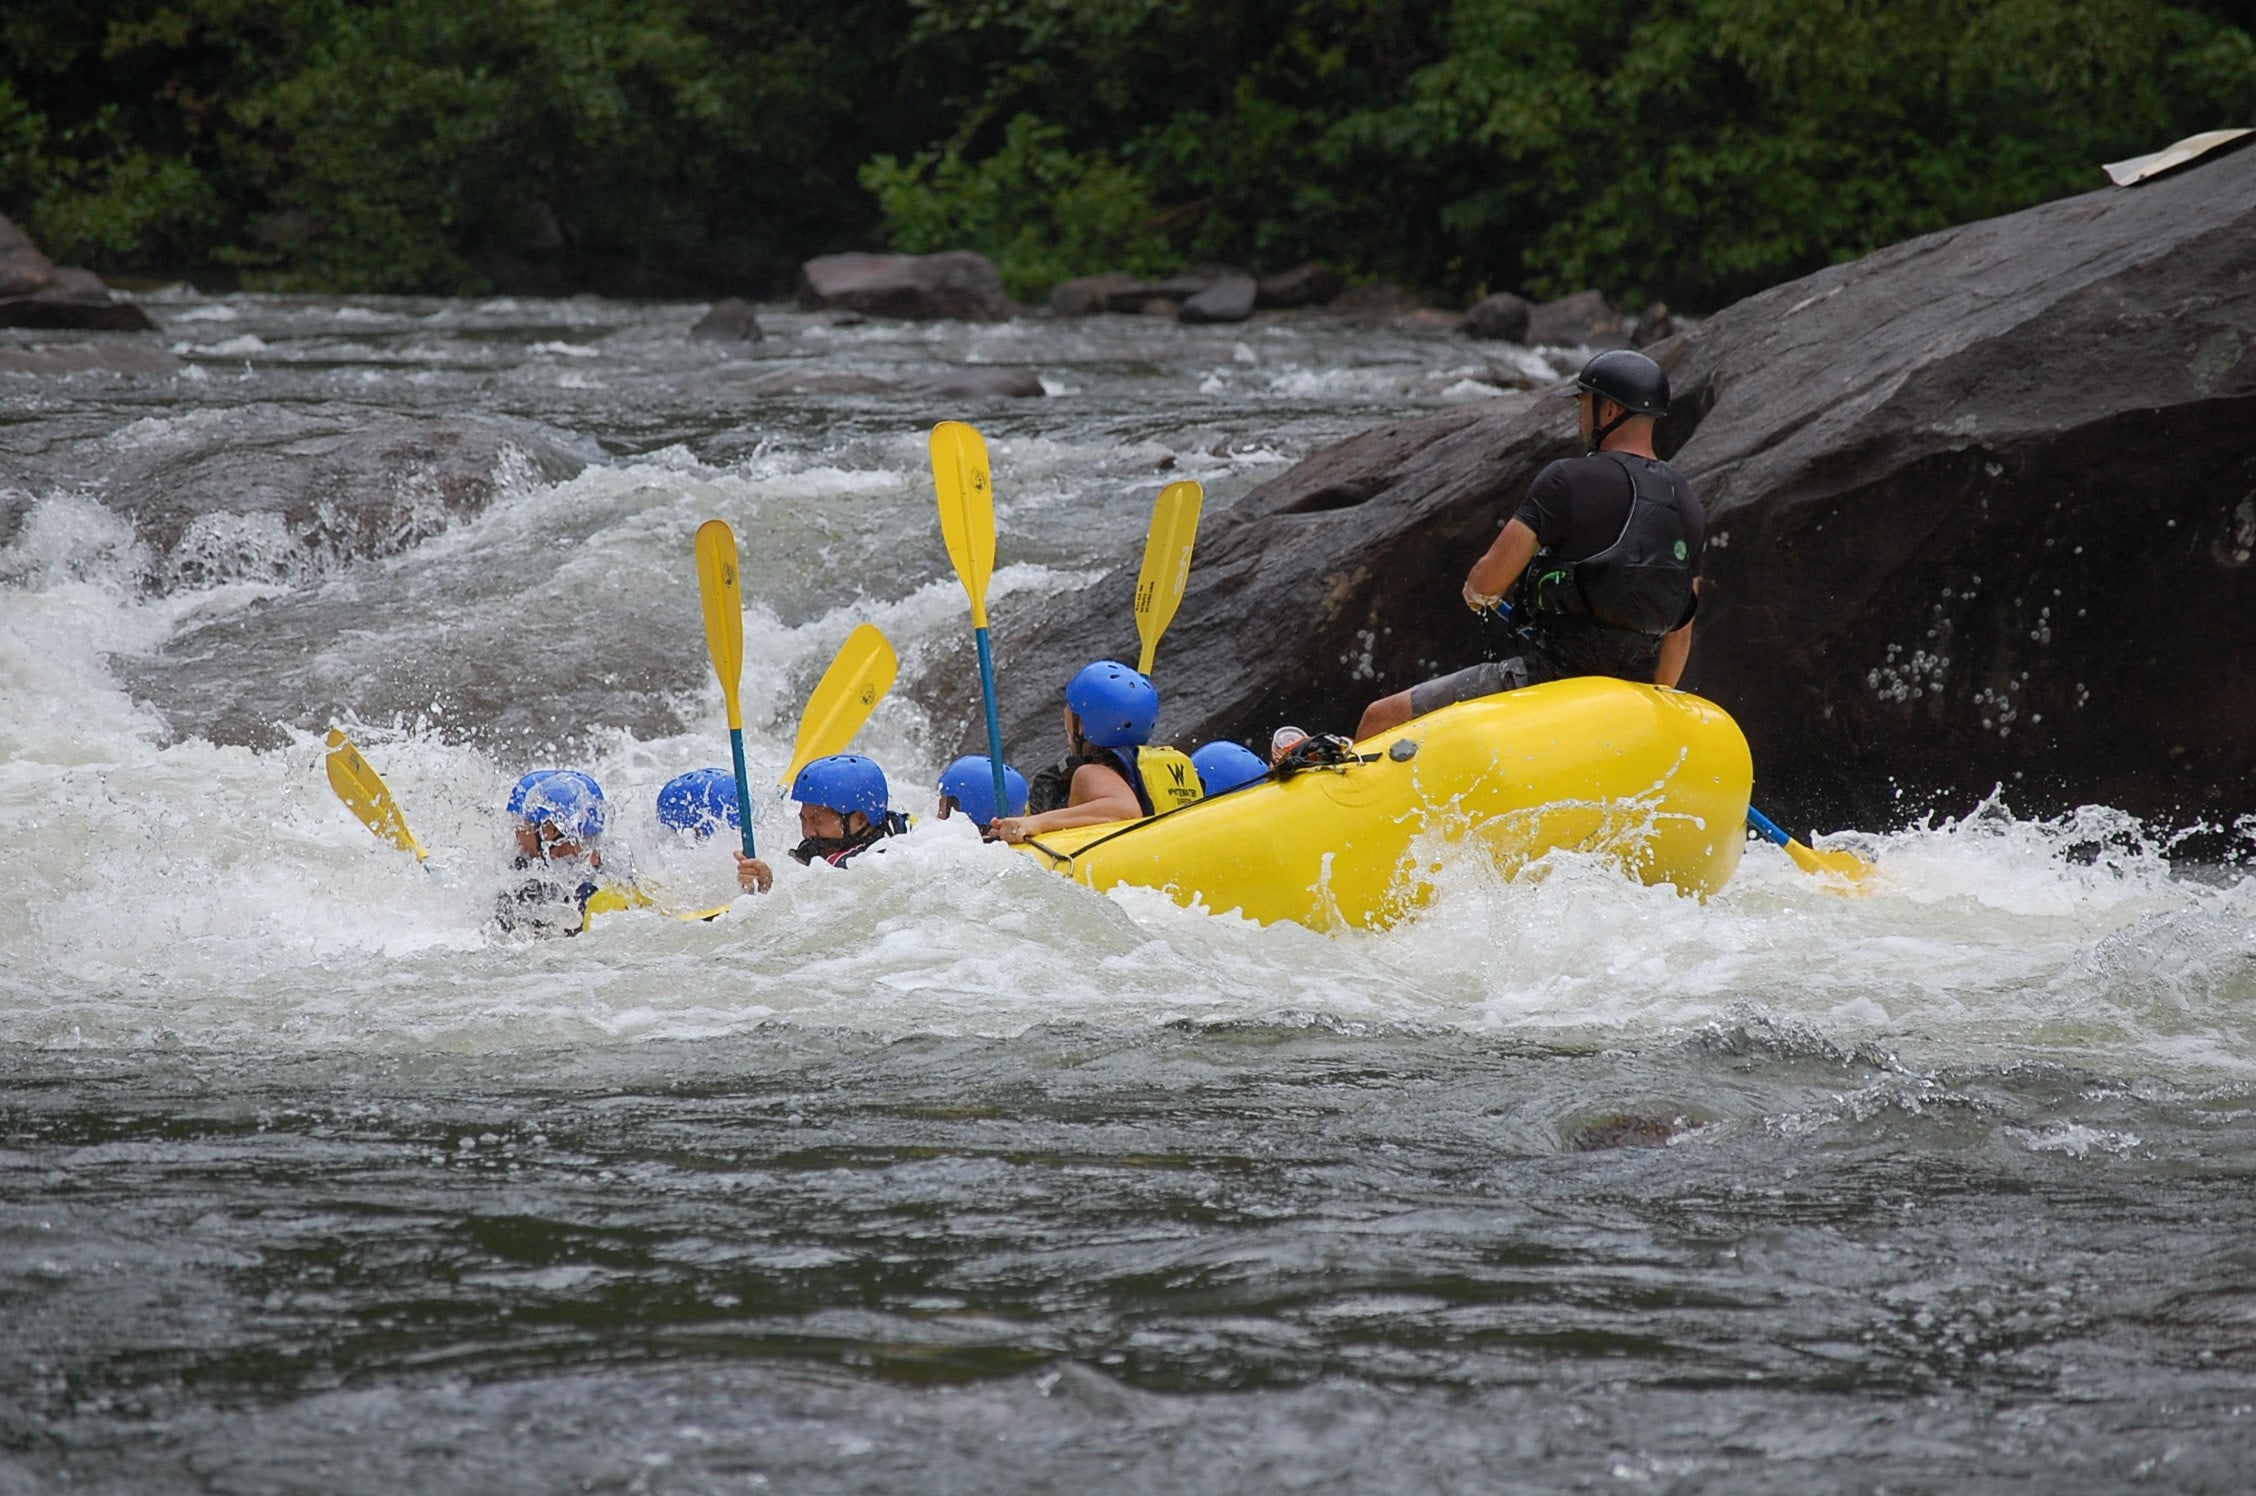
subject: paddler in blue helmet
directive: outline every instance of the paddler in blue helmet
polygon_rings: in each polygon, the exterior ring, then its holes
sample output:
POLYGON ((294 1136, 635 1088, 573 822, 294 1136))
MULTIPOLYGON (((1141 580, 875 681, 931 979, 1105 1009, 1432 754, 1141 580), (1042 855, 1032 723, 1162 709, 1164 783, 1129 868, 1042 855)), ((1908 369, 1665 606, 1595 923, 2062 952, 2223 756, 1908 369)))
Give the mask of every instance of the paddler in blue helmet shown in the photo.
MULTIPOLYGON (((948 764, 939 779, 939 818, 946 819, 955 811, 961 810, 983 834, 987 834, 998 813, 995 807, 991 758, 981 755, 965 755, 948 764)), ((1006 799, 1000 813, 1006 816, 1024 815, 1028 800, 1028 784, 1023 774, 1006 763, 1004 773, 1006 799)))
POLYGON ((530 875, 497 897, 495 921, 505 930, 572 934, 584 927, 592 902, 607 895, 615 908, 639 901, 629 881, 620 892, 608 890, 601 844, 608 820, 608 808, 601 786, 592 776, 574 770, 549 770, 530 773, 519 780, 509 799, 518 854, 513 861, 513 871, 530 875))
MULTIPOLYGON (((817 759, 805 765, 791 787, 790 797, 799 804, 802 841, 788 854, 803 865, 819 861, 841 867, 883 839, 907 831, 907 818, 891 811, 889 786, 880 765, 861 755, 839 754, 817 759)), ((764 861, 737 853, 738 881, 745 892, 765 892, 772 885, 772 871, 764 861)))
POLYGON ((656 816, 663 826, 703 841, 724 829, 734 831, 740 828, 740 813, 733 773, 728 769, 715 767, 690 770, 668 781, 656 795, 656 816))
POLYGON ((1124 664, 1107 660, 1086 665, 1067 686, 1064 718, 1070 754, 1062 764, 1038 777, 1029 808, 1042 802, 1042 782, 1065 787, 1064 802, 1027 815, 998 817, 991 826, 992 835, 1013 844, 1046 832, 1143 817, 1198 801, 1204 794, 1187 754, 1151 743, 1161 702, 1149 679, 1124 664))

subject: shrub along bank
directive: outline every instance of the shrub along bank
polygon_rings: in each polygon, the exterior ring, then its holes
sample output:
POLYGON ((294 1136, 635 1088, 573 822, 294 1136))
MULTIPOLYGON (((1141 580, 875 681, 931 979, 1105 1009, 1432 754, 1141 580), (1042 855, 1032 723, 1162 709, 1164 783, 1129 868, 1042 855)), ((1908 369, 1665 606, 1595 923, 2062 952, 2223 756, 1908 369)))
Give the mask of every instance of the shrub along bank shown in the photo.
POLYGON ((780 292, 805 256, 846 247, 975 248, 992 255, 1022 299, 1071 274, 1219 261, 1270 269, 1312 258, 1457 297, 1503 287, 1550 295, 1584 286, 1701 309, 1927 229, 1998 213, 2093 185, 2095 163, 2246 118, 2256 87, 2249 4, 2104 0, 1398 0, 560 0, 12 0, 0 17, 0 204, 55 255, 108 270, 290 289, 436 291, 780 292))

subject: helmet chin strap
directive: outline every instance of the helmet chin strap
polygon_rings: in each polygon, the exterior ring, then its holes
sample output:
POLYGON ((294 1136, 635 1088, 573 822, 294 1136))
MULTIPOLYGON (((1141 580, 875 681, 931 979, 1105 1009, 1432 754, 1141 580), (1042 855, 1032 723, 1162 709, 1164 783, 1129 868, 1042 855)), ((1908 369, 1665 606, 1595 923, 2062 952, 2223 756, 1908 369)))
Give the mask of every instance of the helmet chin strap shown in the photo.
MULTIPOLYGON (((1602 426, 1595 426, 1588 450, 1593 455, 1603 451, 1606 440, 1637 413, 1615 402, 1621 414, 1602 426)), ((1593 393, 1591 397, 1594 403, 1602 398, 1593 393)))

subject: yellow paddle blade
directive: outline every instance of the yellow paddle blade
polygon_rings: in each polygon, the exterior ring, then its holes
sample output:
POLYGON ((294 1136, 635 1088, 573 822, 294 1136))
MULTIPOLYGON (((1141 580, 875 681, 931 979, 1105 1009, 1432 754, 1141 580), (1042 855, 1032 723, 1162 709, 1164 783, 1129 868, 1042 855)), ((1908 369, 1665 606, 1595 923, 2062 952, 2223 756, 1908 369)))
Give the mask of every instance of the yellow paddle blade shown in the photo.
POLYGON ((412 852, 420 862, 428 854, 409 829, 387 785, 341 729, 332 729, 327 736, 327 775, 334 793, 375 835, 402 850, 412 852))
POLYGON ((1797 840, 1790 840, 1784 848, 1792 860, 1806 873, 1836 877, 1853 883, 1860 882, 1873 871, 1873 866, 1860 856, 1844 849, 1818 850, 1797 840))
POLYGON ((788 787, 810 761, 844 751, 893 683, 899 670, 896 652, 879 629, 864 622, 850 633, 810 698, 803 715, 792 759, 782 781, 788 787))
POLYGON ((985 444, 977 431, 965 423, 949 421, 938 424, 931 433, 930 445, 942 532, 950 560, 969 596, 974 628, 987 628, 986 596, 993 569, 996 542, 990 470, 985 444))
POLYGON ((739 690, 743 653, 743 625, 737 542, 727 522, 716 519, 702 523, 695 535, 695 549, 707 643, 724 698, 728 728, 742 729, 739 690))
POLYGON ((1176 613, 1185 590, 1203 502, 1203 487, 1195 481, 1184 480, 1166 485, 1156 502, 1135 593, 1134 611, 1142 645, 1139 672, 1149 677, 1159 642, 1176 613))

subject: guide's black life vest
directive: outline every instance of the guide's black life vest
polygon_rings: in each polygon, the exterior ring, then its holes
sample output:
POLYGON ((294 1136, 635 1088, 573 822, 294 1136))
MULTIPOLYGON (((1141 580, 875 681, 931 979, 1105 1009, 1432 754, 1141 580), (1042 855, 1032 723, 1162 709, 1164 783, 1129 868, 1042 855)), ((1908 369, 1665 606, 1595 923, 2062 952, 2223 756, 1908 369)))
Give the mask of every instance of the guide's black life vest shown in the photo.
POLYGON ((1678 628, 1689 615, 1694 594, 1689 532, 1670 489, 1651 465, 1608 451, 1631 485, 1631 502, 1620 534, 1608 548, 1580 561, 1567 562, 1539 553, 1529 565, 1524 582, 1528 612, 1535 617, 1572 617, 1590 620, 1605 627, 1658 638, 1678 628))

